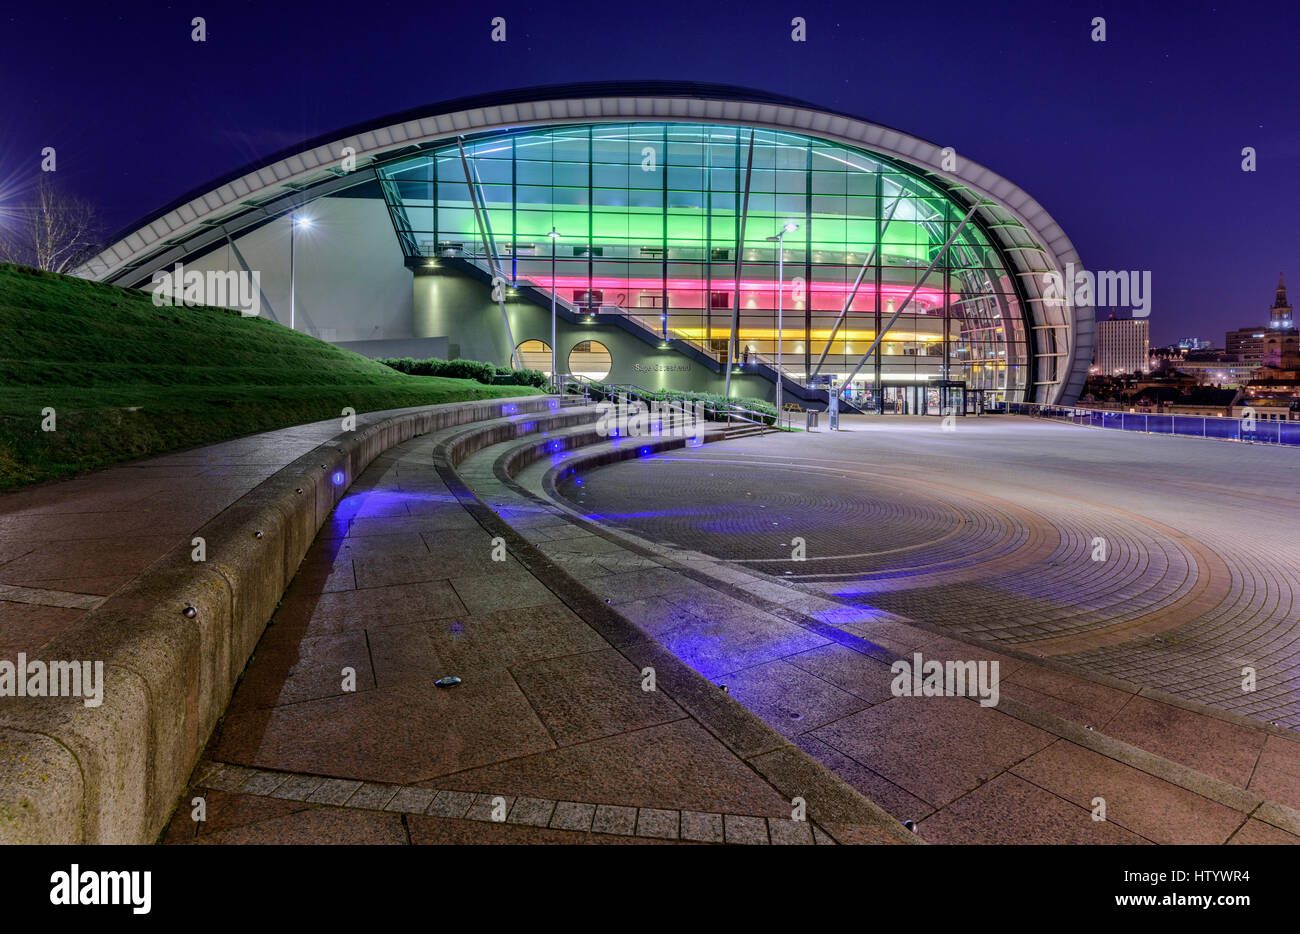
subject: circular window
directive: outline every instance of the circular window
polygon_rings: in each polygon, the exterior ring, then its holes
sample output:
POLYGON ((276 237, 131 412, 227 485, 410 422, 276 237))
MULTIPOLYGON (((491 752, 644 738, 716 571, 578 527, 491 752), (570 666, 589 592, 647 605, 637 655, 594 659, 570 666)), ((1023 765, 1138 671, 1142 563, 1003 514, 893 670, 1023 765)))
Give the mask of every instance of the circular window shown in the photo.
POLYGON ((525 340, 519 344, 516 350, 521 366, 525 369, 536 370, 550 376, 552 361, 550 345, 543 341, 537 340, 525 340))
POLYGON ((595 340, 579 342, 571 351, 568 358, 568 373, 598 381, 603 380, 609 375, 612 365, 612 357, 608 349, 601 343, 595 340))

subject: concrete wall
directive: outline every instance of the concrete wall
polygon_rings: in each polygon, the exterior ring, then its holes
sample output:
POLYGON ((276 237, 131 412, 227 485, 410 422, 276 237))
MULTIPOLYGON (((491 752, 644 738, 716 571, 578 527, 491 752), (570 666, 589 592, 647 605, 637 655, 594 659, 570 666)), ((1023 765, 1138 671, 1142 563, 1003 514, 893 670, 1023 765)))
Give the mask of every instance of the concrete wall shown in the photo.
POLYGON ((404 339, 361 341, 337 341, 336 345, 371 359, 386 358, 401 358, 426 359, 431 358, 448 359, 449 346, 447 338, 410 338, 404 339))
MULTIPOLYGON (((296 233, 296 329, 331 342, 410 338, 416 336, 412 328, 411 272, 404 267, 403 255, 382 199, 340 196, 317 199, 302 210, 312 219, 312 227, 296 233)), ((234 240, 251 270, 260 272, 262 290, 271 308, 263 307, 262 315, 289 324, 289 221, 286 215, 234 240)), ((242 267, 228 244, 185 263, 186 269, 239 271, 242 267)))

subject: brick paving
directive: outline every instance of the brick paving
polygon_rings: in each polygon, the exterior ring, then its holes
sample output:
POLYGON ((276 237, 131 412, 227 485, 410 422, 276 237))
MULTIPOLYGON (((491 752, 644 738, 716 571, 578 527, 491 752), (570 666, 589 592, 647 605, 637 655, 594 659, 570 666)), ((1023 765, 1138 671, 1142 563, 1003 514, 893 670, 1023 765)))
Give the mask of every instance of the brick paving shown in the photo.
MULTIPOLYGON (((335 810, 368 812, 372 819, 388 812, 392 843, 415 842, 409 832, 411 816, 422 815, 447 821, 499 824, 517 842, 630 842, 647 842, 796 845, 835 844, 835 840, 815 823, 787 818, 715 813, 479 793, 404 785, 373 785, 252 769, 206 760, 196 769, 194 787, 168 832, 166 843, 269 842, 352 842, 348 835, 334 841, 315 838, 319 823, 313 811, 335 810), (193 819, 196 798, 205 802, 204 820, 193 819), (553 831, 545 836, 529 835, 529 827, 553 831), (325 784, 337 791, 321 797, 318 790, 325 784), (731 822, 731 834, 723 835, 724 823, 731 822), (275 799, 295 804, 275 805, 275 799)), ((472 825, 458 827, 461 839, 473 839, 477 828, 472 825)), ((355 827, 352 814, 338 823, 341 827, 355 827)), ((374 832, 374 824, 362 824, 368 837, 374 832)))
POLYGON ((1294 450, 1108 433, 1023 419, 994 417, 959 421, 955 432, 941 432, 939 419, 846 419, 849 431, 735 441, 603 468, 560 491, 601 524, 630 530, 650 540, 705 554, 857 604, 928 624, 955 635, 1057 658, 1084 671, 1116 677, 1263 721, 1300 728, 1300 634, 1295 597, 1300 593, 1300 503, 1294 450), (1242 692, 1242 669, 1257 671, 1257 691, 1242 692), (789 559, 795 536, 806 541, 807 561, 789 559), (1097 538, 1104 540, 1104 560, 1093 560, 1097 538))
MULTIPOLYGON (((784 579, 756 576, 739 562, 719 561, 678 541, 671 546, 607 527, 615 508, 640 518, 658 517, 676 506, 657 472, 686 462, 699 473, 673 487, 684 491, 721 461, 769 457, 773 450, 750 442, 705 449, 640 458, 612 467, 574 470, 570 454, 547 458, 511 476, 508 449, 491 465, 471 462, 480 494, 504 515, 526 516, 524 534, 590 588, 784 734, 900 820, 913 820, 921 837, 930 842, 1001 843, 1300 843, 1300 745, 1283 731, 1179 705, 1177 699, 1139 696, 1140 684, 1075 677, 1057 659, 1049 669, 1018 650, 1015 657, 943 636, 940 627, 920 627, 896 613, 845 601, 784 579), (918 650, 930 659, 997 659, 1001 667, 1001 701, 986 709, 969 698, 893 697, 890 662, 918 650), (546 506, 558 482, 575 497, 604 483, 600 475, 622 473, 625 501, 601 503, 601 509, 546 506), (1110 809, 1105 821, 1094 819, 1099 799, 1110 809)), ((746 473, 735 486, 752 493, 756 475, 746 473)), ((1187 605, 1180 593, 1169 605, 1187 605)), ((802 438, 805 450, 818 439, 802 438)))

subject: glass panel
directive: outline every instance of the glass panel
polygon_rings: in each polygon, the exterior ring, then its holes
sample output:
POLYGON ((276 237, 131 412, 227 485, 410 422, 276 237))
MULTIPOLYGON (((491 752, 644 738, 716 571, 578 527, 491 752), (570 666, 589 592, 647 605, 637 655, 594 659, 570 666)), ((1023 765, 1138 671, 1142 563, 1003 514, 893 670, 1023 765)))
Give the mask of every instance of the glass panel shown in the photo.
MULTIPOLYGON (((778 310, 783 328, 783 368, 802 380, 826 353, 820 373, 842 380, 854 369, 894 312, 902 311, 855 378, 851 393, 875 405, 938 412, 936 380, 963 382, 969 391, 1010 392, 1013 400, 1035 391, 1029 380, 1053 380, 1067 334, 1066 307, 1030 292, 1039 322, 1058 322, 1060 327, 1026 330, 1021 295, 984 229, 968 224, 936 269, 921 276, 966 209, 929 180, 879 156, 791 133, 754 130, 754 156, 740 260, 740 346, 751 363, 775 363, 778 310), (797 225, 781 243, 773 240, 787 223, 797 225)), ((652 331, 690 342, 716 359, 724 359, 736 290, 736 266, 750 128, 640 122, 532 129, 466 144, 481 206, 499 253, 515 255, 515 275, 599 314, 625 314, 652 331), (557 261, 552 283, 550 258, 553 245, 557 261), (547 234, 554 226, 561 236, 554 245, 547 234)), ((378 167, 381 188, 408 257, 443 256, 481 264, 482 238, 457 146, 451 144, 378 167)), ((601 361, 584 357, 580 364, 595 373, 601 361)))

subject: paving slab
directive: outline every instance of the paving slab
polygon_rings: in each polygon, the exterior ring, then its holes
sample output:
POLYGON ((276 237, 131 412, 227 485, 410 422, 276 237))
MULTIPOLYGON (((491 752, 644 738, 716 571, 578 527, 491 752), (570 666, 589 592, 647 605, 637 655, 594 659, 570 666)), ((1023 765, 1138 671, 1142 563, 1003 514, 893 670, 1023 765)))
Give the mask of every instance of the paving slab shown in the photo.
POLYGON ((1003 774, 945 807, 919 823, 919 836, 935 843, 993 845, 1038 844, 1128 845, 1148 843, 1143 838, 1108 821, 1095 821, 1091 810, 1073 804, 1039 787, 1010 774, 1003 774))
POLYGON ((964 698, 936 697, 901 697, 861 711, 809 734, 934 806, 944 806, 1054 741, 1054 736, 964 698))
POLYGON ((1220 844, 1226 842, 1242 822, 1239 812, 1092 751, 1064 741, 1060 741, 1013 767, 1014 774, 1085 809, 1093 810, 1097 798, 1104 800, 1106 819, 1153 842, 1167 844, 1220 844))

